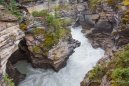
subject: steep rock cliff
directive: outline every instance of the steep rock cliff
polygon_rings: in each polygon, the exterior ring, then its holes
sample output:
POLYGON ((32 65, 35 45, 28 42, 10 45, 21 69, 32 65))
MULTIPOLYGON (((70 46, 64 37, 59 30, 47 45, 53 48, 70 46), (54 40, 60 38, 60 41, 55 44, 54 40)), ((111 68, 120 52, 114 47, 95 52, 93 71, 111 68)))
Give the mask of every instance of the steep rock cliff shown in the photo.
POLYGON ((1 5, 0 11, 0 15, 1 13, 0 18, 0 81, 2 80, 5 74, 6 70, 6 65, 8 61, 8 60, 11 55, 12 54, 18 49, 18 45, 20 41, 21 41, 24 36, 24 34, 19 28, 19 24, 15 21, 17 21, 17 18, 10 14, 5 13, 4 10, 4 8, 1 4, 0 7, 1 5))
MULTIPOLYGON (((129 29, 128 22, 128 18, 129 20, 128 13, 129 15, 128 11, 129 9, 127 3, 126 4, 124 3, 128 0, 120 1, 122 0, 117 1, 117 0, 115 2, 110 0, 100 0, 100 2, 98 2, 95 0, 93 2, 88 1, 88 4, 85 4, 87 8, 83 9, 83 10, 81 14, 79 14, 79 18, 78 20, 81 25, 83 25, 83 27, 84 30, 82 32, 86 34, 86 36, 90 41, 93 47, 96 48, 100 47, 105 50, 105 56, 98 61, 97 66, 92 70, 87 73, 84 79, 81 84, 81 86, 113 86, 121 86, 122 83, 118 82, 118 83, 111 81, 111 79, 117 82, 116 78, 118 77, 116 76, 113 77, 113 74, 117 72, 119 68, 118 66, 118 69, 114 67, 112 62, 116 63, 114 65, 118 64, 118 59, 115 59, 115 56, 119 58, 119 56, 117 56, 122 54, 113 54, 118 51, 120 50, 118 49, 123 49, 122 45, 123 46, 129 43, 128 37, 128 27, 129 29), (84 25, 88 25, 87 24, 90 25, 92 27, 84 26, 84 25), (109 69, 112 65, 114 68, 109 69), (94 25, 94 26, 90 24, 93 23, 94 25), (90 21, 92 23, 89 23, 89 19, 90 21), (92 5, 96 3, 96 5, 92 5), (87 23, 86 24, 82 24, 85 23, 87 23), (89 17, 84 17, 87 16, 89 17), (86 19, 88 20, 83 20, 86 19), (89 28, 84 28, 87 27, 89 28), (114 71, 115 69, 116 71, 114 71), (91 16, 93 17, 90 17, 91 16), (108 71, 109 70, 111 71, 108 71)), ((128 86, 126 82, 124 86, 128 86)), ((120 80, 124 80, 124 77, 123 79, 120 80)), ((124 57, 124 56, 122 57, 123 59, 124 57)), ((122 74, 121 77, 123 77, 122 74)), ((125 69, 126 70, 129 68, 125 69)), ((121 55, 120 58, 121 59, 121 55)), ((124 72, 125 74, 125 71, 124 72)))

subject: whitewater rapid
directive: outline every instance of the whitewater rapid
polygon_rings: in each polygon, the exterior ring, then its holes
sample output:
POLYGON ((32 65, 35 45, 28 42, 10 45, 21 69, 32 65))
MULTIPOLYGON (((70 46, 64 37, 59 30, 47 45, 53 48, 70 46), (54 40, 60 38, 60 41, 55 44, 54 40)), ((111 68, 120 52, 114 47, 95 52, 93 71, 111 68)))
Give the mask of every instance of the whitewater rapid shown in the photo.
POLYGON ((16 66, 20 72, 27 75, 26 79, 24 81, 20 82, 19 86, 80 86, 80 83, 83 79, 86 73, 94 67, 92 66, 95 66, 97 61, 102 57, 104 56, 104 51, 101 49, 100 48, 96 49, 92 48, 91 44, 89 43, 87 38, 81 33, 81 27, 77 27, 75 28, 71 28, 72 37, 77 40, 81 42, 81 43, 80 47, 76 48, 74 53, 72 54, 67 62, 67 63, 66 67, 63 68, 57 73, 50 69, 46 70, 38 68, 34 69, 29 63, 19 64, 16 65, 16 66))

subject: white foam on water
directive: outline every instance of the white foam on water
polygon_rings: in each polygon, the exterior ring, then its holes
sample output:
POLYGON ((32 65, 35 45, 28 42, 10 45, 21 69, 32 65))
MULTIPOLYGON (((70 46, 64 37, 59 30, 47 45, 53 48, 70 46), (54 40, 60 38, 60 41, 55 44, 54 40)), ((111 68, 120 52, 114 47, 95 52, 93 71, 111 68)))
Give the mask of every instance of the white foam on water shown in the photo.
POLYGON ((81 32, 82 28, 81 27, 77 27, 75 28, 71 28, 72 37, 77 40, 81 42, 81 43, 80 47, 76 48, 74 53, 72 54, 67 62, 67 63, 66 67, 63 68, 57 73, 50 69, 46 70, 38 68, 34 69, 29 63, 20 64, 16 65, 16 66, 21 73, 26 73, 27 75, 26 79, 24 81, 20 82, 19 86, 80 86, 80 82, 82 81, 85 76, 85 74, 95 66, 97 61, 102 57, 104 56, 104 51, 102 49, 98 48, 99 49, 94 49, 88 41, 88 40, 81 32))

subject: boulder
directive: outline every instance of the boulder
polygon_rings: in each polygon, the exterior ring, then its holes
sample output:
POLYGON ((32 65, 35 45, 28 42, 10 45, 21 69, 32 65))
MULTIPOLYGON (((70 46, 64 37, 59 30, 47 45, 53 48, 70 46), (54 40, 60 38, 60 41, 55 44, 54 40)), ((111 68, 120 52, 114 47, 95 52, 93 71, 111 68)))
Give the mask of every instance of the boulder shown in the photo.
MULTIPOLYGON (((66 63, 69 57, 74 51, 75 48, 81 45, 80 44, 78 41, 74 40, 70 37, 69 38, 67 41, 62 40, 64 39, 59 39, 59 42, 52 47, 49 51, 47 57, 42 50, 41 48, 41 53, 37 53, 33 51, 33 49, 34 45, 35 47, 36 39, 32 38, 34 37, 30 35, 26 35, 25 39, 26 41, 26 45, 27 43, 28 48, 26 48, 26 50, 29 49, 28 51, 25 51, 29 53, 30 57, 31 58, 29 58, 31 62, 33 67, 37 68, 52 69, 56 71, 57 72, 62 68, 66 66, 66 63)), ((41 40, 40 43, 38 44, 41 44, 41 40)))

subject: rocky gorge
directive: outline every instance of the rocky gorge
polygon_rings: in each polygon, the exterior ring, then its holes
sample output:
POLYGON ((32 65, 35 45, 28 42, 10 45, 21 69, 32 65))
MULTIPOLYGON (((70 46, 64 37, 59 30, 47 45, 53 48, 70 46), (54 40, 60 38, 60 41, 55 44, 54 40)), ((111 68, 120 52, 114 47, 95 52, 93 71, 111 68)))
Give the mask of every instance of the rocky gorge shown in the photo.
MULTIPOLYGON (((123 53, 129 50, 127 45, 125 48, 122 47, 128 44, 128 23, 129 15, 128 0, 123 0, 125 1, 120 0, 116 1, 106 0, 79 0, 75 1, 71 0, 57 0, 56 5, 58 2, 58 7, 53 9, 53 4, 56 1, 49 2, 44 1, 46 0, 31 1, 21 0, 17 0, 18 6, 22 15, 21 21, 18 20, 17 15, 16 17, 10 13, 6 13, 6 9, 2 4, 0 7, 1 13, 0 22, 1 26, 0 37, 1 45, 0 49, 1 65, 0 69, 1 79, 1 86, 13 86, 5 76, 5 70, 9 77, 13 78, 13 82, 18 86, 18 83, 21 82, 19 85, 22 86, 36 86, 34 85, 41 86, 56 86, 79 86, 80 81, 82 86, 122 86, 121 83, 112 83, 112 80, 118 81, 119 80, 129 80, 122 76, 124 75, 118 76, 112 75, 122 66, 124 72, 118 72, 127 76, 126 70, 128 62, 128 53, 123 53), (17 70, 13 65, 22 60, 24 60, 32 65, 27 68, 28 74, 24 72, 22 75, 19 71, 22 66, 26 68, 28 65, 25 67, 24 62, 20 63, 20 67, 18 65, 17 70), (75 70, 76 72, 78 67, 78 72, 74 73, 79 77, 74 78, 76 76, 72 74, 75 70), (71 24, 76 30, 71 29, 72 33, 70 30, 71 24), (82 25, 82 29, 75 28, 79 26, 82 25), (85 40, 82 34, 83 33, 88 40, 85 40), (100 50, 97 48, 102 48, 106 53, 100 50), (127 59, 122 62, 124 60, 119 59, 119 54, 121 59, 127 59), (96 63, 96 67, 92 69, 92 68, 96 63), (50 80, 50 84, 45 82, 50 80), (82 80, 85 74, 86 75, 83 81, 82 80), (121 55, 122 52, 126 57, 121 55), (74 25, 73 25, 73 21, 76 21, 74 25), (36 68, 44 68, 41 70, 36 68), (36 79, 36 83, 32 81, 36 79), (77 82, 73 84, 71 81, 77 82), (38 7, 43 7, 43 8, 38 9, 38 7), (42 78, 39 81, 38 77, 42 78), (33 76, 33 80, 32 78, 28 76, 33 76), (90 57, 93 61, 89 60, 90 57), (49 69, 53 69, 54 71, 49 70, 49 69), (33 8, 33 5, 37 6, 33 8), (119 62, 121 64, 117 66, 119 62), (67 72, 67 75, 63 74, 67 72), (122 79, 116 79, 122 77, 122 79), (25 82, 20 80, 24 80, 25 78, 25 82), (124 62, 127 63, 125 66, 124 62), (113 65, 114 62, 115 68, 113 65), (44 3, 43 5, 40 3, 44 3), (87 50, 89 47, 89 51, 87 50), (74 60, 78 60, 77 62, 74 60), (55 73, 55 71, 59 73, 55 73), (90 46, 89 41, 91 44, 90 46), (75 36, 78 35, 78 37, 75 36), (63 78, 66 77, 66 79, 63 78), (52 79, 55 78, 55 80, 52 79)), ((7 0, 8 7, 12 7, 8 4, 12 0, 7 0)), ((125 86, 128 86, 128 83, 126 83, 125 86)), ((23 67, 22 70, 26 70, 23 67)))
MULTIPOLYGON (((25 75, 20 73, 17 69, 13 67, 13 64, 16 64, 18 61, 23 60, 27 60, 27 61, 32 63, 33 67, 37 68, 52 69, 58 72, 60 69, 66 66, 66 62, 71 54, 73 53, 75 48, 80 46, 80 42, 77 41, 73 39, 70 35, 69 27, 67 27, 67 21, 66 24, 62 18, 60 21, 63 24, 55 26, 54 26, 53 30, 49 28, 52 28, 49 26, 51 23, 52 22, 42 20, 42 19, 40 16, 39 18, 35 17, 30 18, 32 17, 26 18, 30 15, 24 15, 29 11, 25 11, 28 10, 24 8, 24 6, 19 5, 20 11, 23 12, 23 19, 21 22, 20 27, 18 23, 18 18, 17 18, 10 13, 6 13, 6 11, 8 11, 2 4, 1 7, 1 32, 1 66, 1 85, 4 86, 13 86, 15 84, 17 86, 19 82, 25 78, 25 75), (61 28, 59 29, 61 30, 55 30, 55 33, 49 31, 51 30, 53 31, 57 27, 61 28), (63 31, 64 26, 68 31, 65 32, 64 33, 65 29, 63 31), (48 26, 44 23, 42 22, 47 22, 48 26), (9 79, 9 77, 13 78, 13 80, 11 79, 9 79), (61 31, 59 34, 56 32, 61 31), (5 74, 5 70, 6 72, 8 74, 5 74), (56 35, 51 35, 51 34, 55 34, 56 35), (20 30, 24 30, 24 34, 23 31, 20 30), (67 36, 64 35, 68 34, 67 35, 67 36), (14 84, 13 83, 11 82, 14 82, 14 84), (53 39, 54 37, 54 41, 53 39)), ((46 16, 51 16, 47 18, 49 18, 53 17, 54 19, 54 16, 48 13, 46 16)), ((59 20, 56 19, 52 20, 55 21, 59 22, 59 20)), ((8 2, 6 5, 12 1, 8 2)), ((11 4, 12 6, 14 5, 12 4, 11 4)))
MULTIPOLYGON (((76 21, 82 25, 83 29, 82 32, 87 35, 86 36, 89 40, 93 47, 96 48, 101 47, 104 51, 105 49, 105 54, 103 58, 100 59, 96 65, 98 66, 95 68, 87 73, 84 79, 81 83, 81 86, 123 86, 123 85, 127 86, 127 81, 120 82, 115 79, 115 81, 113 75, 116 71, 118 67, 110 68, 110 66, 113 66, 113 63, 112 65, 109 63, 114 62, 117 57, 118 59, 120 54, 120 58, 122 52, 119 51, 124 48, 122 47, 128 44, 128 37, 127 35, 125 36, 124 34, 128 34, 128 24, 127 21, 122 22, 124 17, 125 19, 125 15, 128 15, 128 2, 127 0, 123 1, 115 1, 106 0, 96 1, 94 0, 93 2, 91 1, 88 2, 90 4, 84 4, 85 2, 80 2, 83 9, 83 11, 81 8, 81 12, 82 13, 78 14, 78 20, 76 21), (95 9, 93 4, 97 4, 95 9), (110 73, 112 74, 112 75, 107 74, 110 73), (110 71, 110 72, 108 71, 109 69, 110 71), (82 4, 83 3, 83 7, 82 4), (126 31, 127 33, 125 33, 126 31), (116 52, 118 53, 115 53, 116 52)), ((117 64, 118 65, 117 58, 115 65, 117 64)), ((124 78, 120 79, 118 80, 124 80, 122 79, 124 78)), ((124 47, 126 48, 128 46, 124 47)), ((123 51, 126 52, 126 51, 127 50, 123 51)), ((122 74, 121 77, 123 77, 122 74)), ((117 78, 117 76, 114 77, 117 78)), ((123 57, 124 59, 124 56, 123 57)))

